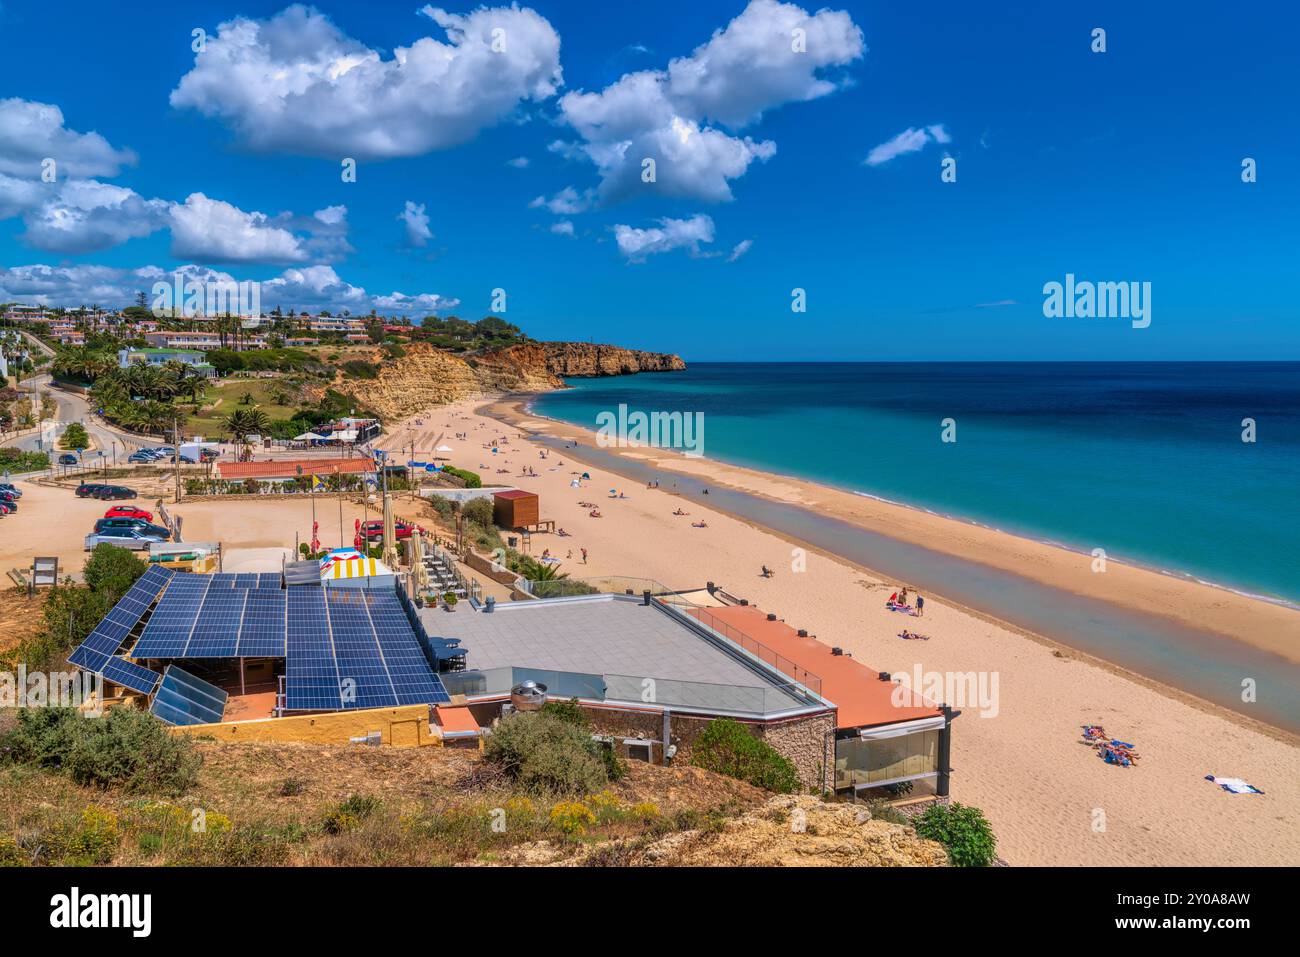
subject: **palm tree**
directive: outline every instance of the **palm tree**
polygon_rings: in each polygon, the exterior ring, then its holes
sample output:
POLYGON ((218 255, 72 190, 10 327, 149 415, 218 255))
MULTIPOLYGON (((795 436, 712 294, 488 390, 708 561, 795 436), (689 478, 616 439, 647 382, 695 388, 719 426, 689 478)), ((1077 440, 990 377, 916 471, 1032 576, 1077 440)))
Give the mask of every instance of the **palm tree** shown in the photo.
MULTIPOLYGON (((230 433, 235 444, 246 447, 248 437, 255 434, 262 435, 269 431, 271 424, 269 416, 255 406, 251 408, 243 408, 235 410, 223 422, 224 430, 230 433)), ((245 458, 247 450, 243 449, 239 456, 241 460, 245 458)))

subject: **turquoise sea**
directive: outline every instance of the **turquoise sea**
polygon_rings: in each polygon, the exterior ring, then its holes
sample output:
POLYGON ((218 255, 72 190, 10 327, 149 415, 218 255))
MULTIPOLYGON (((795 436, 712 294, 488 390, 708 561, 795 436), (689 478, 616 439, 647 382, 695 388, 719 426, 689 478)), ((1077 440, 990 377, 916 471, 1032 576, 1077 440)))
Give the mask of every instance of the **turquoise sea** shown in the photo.
POLYGON ((619 408, 703 414, 705 457, 826 483, 1089 552, 1102 547, 1108 555, 1279 600, 1300 603, 1300 363, 700 363, 682 372, 570 380, 571 389, 541 395, 533 404, 536 412, 595 429, 598 414, 619 408), (945 419, 954 420, 956 442, 941 442, 945 419), (1253 419, 1255 442, 1242 441, 1245 419, 1253 419))

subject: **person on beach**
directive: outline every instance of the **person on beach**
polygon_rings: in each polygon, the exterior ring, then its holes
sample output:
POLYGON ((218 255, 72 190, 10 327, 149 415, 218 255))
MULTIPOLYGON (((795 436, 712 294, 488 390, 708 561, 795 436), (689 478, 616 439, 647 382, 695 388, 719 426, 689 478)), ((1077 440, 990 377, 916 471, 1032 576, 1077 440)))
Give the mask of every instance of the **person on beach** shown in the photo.
POLYGON ((897 603, 904 606, 908 605, 908 591, 905 585, 899 592, 897 603))
POLYGON ((580 548, 582 564, 586 564, 588 560, 588 552, 586 547, 580 548))
POLYGON ((924 598, 918 594, 916 597, 916 617, 923 617, 924 598))
POLYGON ((770 578, 774 577, 774 572, 765 565, 761 565, 761 576, 765 578, 770 578))

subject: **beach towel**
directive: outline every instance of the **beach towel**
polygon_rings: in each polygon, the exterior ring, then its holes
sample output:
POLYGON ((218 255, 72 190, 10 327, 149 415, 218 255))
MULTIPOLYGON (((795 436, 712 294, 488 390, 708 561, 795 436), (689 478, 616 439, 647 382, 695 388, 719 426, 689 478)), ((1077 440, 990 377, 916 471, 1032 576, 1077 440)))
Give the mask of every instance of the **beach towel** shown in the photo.
POLYGON ((1238 794, 1264 794, 1264 792, 1241 779, 1220 777, 1210 774, 1204 778, 1210 781, 1229 793, 1238 794))

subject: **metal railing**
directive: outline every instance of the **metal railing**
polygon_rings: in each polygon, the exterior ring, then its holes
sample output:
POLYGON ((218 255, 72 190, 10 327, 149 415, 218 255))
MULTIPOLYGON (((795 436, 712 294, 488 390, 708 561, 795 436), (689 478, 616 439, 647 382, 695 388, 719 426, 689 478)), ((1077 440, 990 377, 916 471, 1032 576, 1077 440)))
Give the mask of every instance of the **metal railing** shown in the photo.
POLYGON ((530 680, 546 685, 549 700, 579 699, 602 702, 606 701, 750 716, 765 716, 808 708, 811 704, 800 685, 747 686, 617 674, 591 674, 506 666, 484 670, 444 673, 440 676, 448 693, 471 697, 506 694, 521 681, 530 680))
POLYGON ((520 589, 536 598, 572 597, 595 594, 622 594, 639 596, 648 590, 654 600, 688 615, 726 641, 737 646, 760 661, 778 670, 820 697, 822 684, 820 677, 739 628, 724 621, 706 608, 692 601, 684 595, 670 590, 657 580, 623 576, 605 576, 582 579, 571 578, 543 581, 519 581, 520 589))

